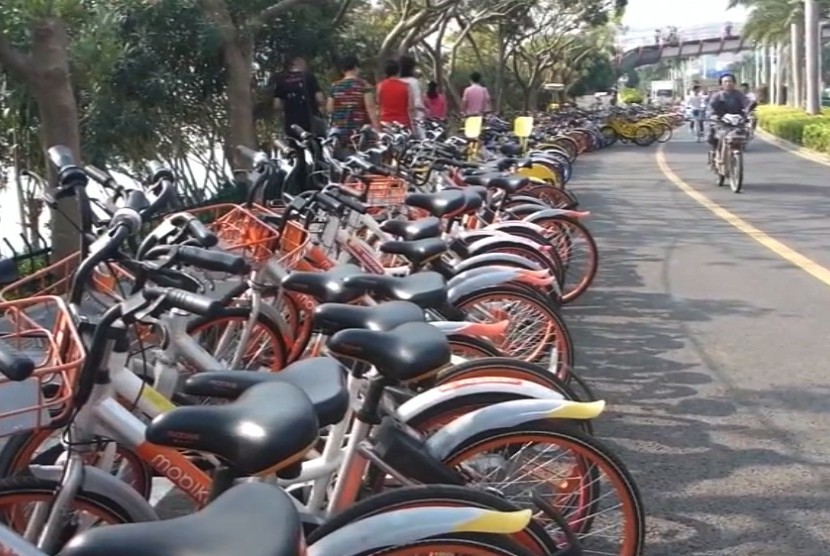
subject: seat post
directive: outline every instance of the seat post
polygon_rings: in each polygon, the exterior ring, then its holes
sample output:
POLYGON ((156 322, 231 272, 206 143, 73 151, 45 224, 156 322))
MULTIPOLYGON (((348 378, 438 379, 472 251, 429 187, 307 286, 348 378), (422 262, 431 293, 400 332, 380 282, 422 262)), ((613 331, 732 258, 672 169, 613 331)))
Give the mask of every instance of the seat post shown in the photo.
POLYGON ((230 466, 222 465, 216 469, 208 499, 208 504, 214 500, 219 496, 231 488, 239 477, 238 475, 230 466))
POLYGON ((357 419, 365 423, 376 425, 381 422, 380 409, 383 395, 388 384, 388 380, 382 376, 375 376, 370 379, 367 387, 364 393, 364 398, 356 414, 357 419))

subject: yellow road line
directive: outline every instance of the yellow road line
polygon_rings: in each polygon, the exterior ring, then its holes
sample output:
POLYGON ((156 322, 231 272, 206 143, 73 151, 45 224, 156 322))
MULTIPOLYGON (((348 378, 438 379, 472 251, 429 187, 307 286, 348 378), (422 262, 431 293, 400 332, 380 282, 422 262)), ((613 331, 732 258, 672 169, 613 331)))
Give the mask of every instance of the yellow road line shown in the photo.
POLYGON ((687 195, 718 217, 765 247, 780 257, 806 272, 826 285, 830 287, 830 270, 775 239, 738 216, 719 205, 695 189, 672 171, 667 162, 664 145, 660 145, 656 154, 656 162, 665 177, 687 195))

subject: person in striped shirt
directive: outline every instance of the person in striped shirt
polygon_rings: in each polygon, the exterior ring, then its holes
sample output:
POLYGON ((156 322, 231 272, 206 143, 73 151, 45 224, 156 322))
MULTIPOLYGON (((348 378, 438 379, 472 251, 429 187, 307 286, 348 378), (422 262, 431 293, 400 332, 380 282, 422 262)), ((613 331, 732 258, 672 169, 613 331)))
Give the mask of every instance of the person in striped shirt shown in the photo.
POLYGON ((340 61, 340 67, 344 77, 332 85, 331 94, 328 100, 328 111, 331 115, 331 127, 339 131, 343 137, 350 137, 366 125, 370 124, 376 129, 378 128, 377 113, 373 87, 365 80, 360 77, 359 64, 355 55, 346 55, 340 61))

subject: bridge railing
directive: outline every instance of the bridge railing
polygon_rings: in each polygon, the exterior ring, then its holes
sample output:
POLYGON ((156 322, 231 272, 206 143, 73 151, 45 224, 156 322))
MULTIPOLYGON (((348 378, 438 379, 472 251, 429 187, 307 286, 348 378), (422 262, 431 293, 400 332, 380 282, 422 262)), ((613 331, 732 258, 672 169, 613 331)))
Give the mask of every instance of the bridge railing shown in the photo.
MULTIPOLYGON (((719 38, 723 38, 725 24, 723 25, 712 25, 684 28, 677 29, 677 42, 688 42, 719 38)), ((655 32, 640 32, 622 37, 619 46, 624 50, 630 50, 636 48, 655 45, 658 41, 656 41, 655 32)), ((730 37, 739 37, 744 24, 731 24, 730 37)), ((667 43, 663 40, 663 44, 667 43)))

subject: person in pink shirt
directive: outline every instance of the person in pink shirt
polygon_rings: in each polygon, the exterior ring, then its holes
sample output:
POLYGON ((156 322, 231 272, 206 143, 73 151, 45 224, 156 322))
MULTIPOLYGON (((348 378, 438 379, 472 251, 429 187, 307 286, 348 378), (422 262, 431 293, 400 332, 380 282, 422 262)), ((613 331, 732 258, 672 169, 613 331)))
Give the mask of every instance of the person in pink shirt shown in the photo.
POLYGON ((437 83, 434 81, 430 81, 427 87, 427 91, 424 97, 424 105, 426 109, 426 116, 429 118, 444 120, 447 118, 447 105, 445 95, 439 91, 437 83))
POLYGON ((478 72, 473 72, 470 77, 471 83, 463 92, 462 103, 462 113, 466 116, 481 116, 491 111, 490 100, 490 96, 487 88, 481 85, 481 74, 478 72))

